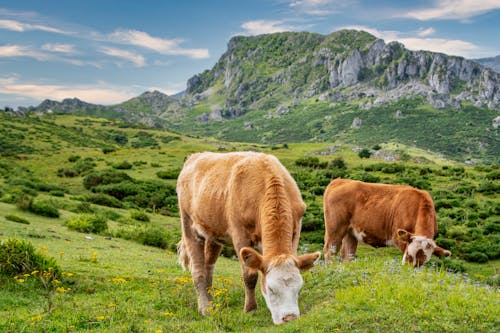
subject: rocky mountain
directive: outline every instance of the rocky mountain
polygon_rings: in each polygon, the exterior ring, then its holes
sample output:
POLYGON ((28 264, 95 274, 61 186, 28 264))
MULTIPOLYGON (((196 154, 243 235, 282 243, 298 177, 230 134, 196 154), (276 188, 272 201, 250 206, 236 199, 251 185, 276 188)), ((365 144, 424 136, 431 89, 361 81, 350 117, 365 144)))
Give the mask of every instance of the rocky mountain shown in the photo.
POLYGON ((487 67, 492 69, 498 73, 500 73, 500 55, 497 55, 499 56, 486 58, 474 59, 473 61, 477 62, 487 67))
POLYGON ((65 100, 59 105, 46 101, 34 109, 68 112, 89 112, 158 127, 163 127, 197 136, 210 136, 228 140, 270 143, 310 141, 344 141, 362 145, 368 145, 386 142, 399 142, 442 153, 455 158, 497 159, 500 146, 495 120, 500 114, 500 74, 478 62, 434 52, 407 50, 402 44, 395 42, 387 43, 363 31, 341 30, 328 35, 303 32, 288 32, 246 37, 237 35, 229 41, 227 50, 212 68, 188 79, 186 91, 174 97, 167 96, 159 92, 148 92, 118 105, 106 107, 89 105, 77 100, 65 100))
POLYGON ((422 96, 435 108, 453 107, 458 108, 462 102, 470 102, 479 106, 498 107, 500 103, 499 74, 470 60, 426 51, 410 51, 398 42, 386 43, 363 31, 342 30, 326 36, 307 33, 281 33, 249 37, 234 37, 229 41, 228 49, 213 69, 195 76, 188 81, 187 94, 193 95, 193 100, 205 98, 212 94, 225 95, 225 103, 221 107, 226 116, 238 116, 268 99, 270 94, 297 100, 314 97, 324 100, 358 100, 367 96, 371 103, 379 104, 413 96, 422 96))

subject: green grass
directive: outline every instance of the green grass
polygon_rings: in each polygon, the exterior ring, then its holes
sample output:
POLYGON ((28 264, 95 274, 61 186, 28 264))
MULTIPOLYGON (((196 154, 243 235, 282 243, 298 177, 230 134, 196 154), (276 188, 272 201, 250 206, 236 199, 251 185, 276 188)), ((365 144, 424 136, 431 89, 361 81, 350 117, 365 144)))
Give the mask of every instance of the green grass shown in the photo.
POLYGON ((46 311, 48 298, 45 290, 30 277, 21 282, 11 278, 2 277, 0 295, 0 331, 5 332, 44 332, 48 331, 89 332, 179 332, 190 331, 287 332, 350 331, 355 332, 378 331, 405 332, 495 332, 500 323, 497 315, 500 310, 498 290, 473 281, 467 275, 453 274, 432 265, 416 270, 400 264, 401 253, 393 249, 374 249, 361 245, 357 260, 351 263, 335 263, 328 267, 319 264, 311 271, 303 274, 305 283, 300 296, 301 317, 296 321, 277 327, 273 325, 269 312, 259 292, 258 298, 259 310, 248 315, 242 312, 244 294, 239 265, 236 261, 221 257, 216 266, 214 284, 214 308, 208 317, 197 314, 196 296, 189 273, 181 271, 173 253, 123 240, 95 235, 90 239, 63 226, 60 219, 50 219, 26 215, 10 205, 0 204, 1 211, 25 216, 33 223, 27 226, 1 220, 3 238, 17 238, 30 240, 36 248, 57 260, 66 276, 61 282, 66 291, 53 293, 51 312, 46 311))
POLYGON ((104 119, 76 116, 55 116, 38 120, 5 118, 0 127, 6 124, 11 131, 23 126, 24 139, 0 163, 0 240, 16 238, 30 241, 42 252, 55 258, 66 275, 61 282, 62 291, 44 288, 33 275, 22 279, 0 277, 0 332, 153 332, 218 331, 259 332, 378 331, 407 332, 494 332, 500 323, 496 316, 500 309, 498 294, 500 260, 496 259, 480 264, 457 260, 466 270, 460 274, 448 273, 439 260, 434 260, 422 269, 416 270, 400 265, 401 253, 394 248, 380 249, 360 246, 357 260, 352 263, 335 264, 330 267, 319 266, 304 275, 305 283, 300 299, 301 319, 276 328, 262 298, 258 295, 259 311, 249 314, 242 313, 244 294, 239 264, 229 258, 220 258, 216 267, 214 291, 218 294, 211 316, 203 317, 197 313, 196 296, 188 273, 182 271, 173 252, 180 233, 179 219, 175 214, 161 215, 151 209, 146 209, 150 222, 133 220, 132 214, 137 208, 113 208, 91 204, 80 206, 82 197, 91 193, 82 186, 85 173, 74 177, 58 177, 58 168, 74 168, 80 159, 91 158, 95 165, 90 172, 108 169, 123 162, 132 163, 132 168, 124 171, 134 179, 142 181, 160 181, 173 186, 176 179, 161 180, 156 172, 179 169, 188 153, 200 151, 255 150, 275 154, 295 176, 308 206, 306 217, 318 225, 317 230, 302 232, 300 249, 319 250, 322 245, 322 190, 329 179, 324 170, 298 167, 295 162, 300 158, 316 157, 323 163, 341 157, 347 166, 348 177, 377 177, 381 182, 420 181, 430 185, 433 196, 444 207, 438 211, 441 234, 436 240, 456 234, 456 248, 461 251, 470 245, 493 248, 499 232, 484 233, 485 224, 494 229, 500 199, 497 193, 481 193, 476 190, 486 181, 496 185, 498 168, 491 166, 468 167, 420 149, 400 144, 382 144, 382 150, 405 153, 409 159, 392 163, 371 159, 360 159, 353 145, 338 142, 277 144, 273 146, 251 143, 224 142, 211 138, 193 138, 159 130, 118 126, 104 119), (81 206, 107 218, 108 230, 101 235, 80 233, 67 228, 66 222, 80 213, 81 206), (37 199, 51 201, 58 209, 60 218, 48 218, 19 210, 11 200, 16 194, 35 191, 37 199), (135 234, 165 230, 168 243, 165 250, 140 244, 141 238, 134 241, 113 237, 118 234, 134 239, 135 234), (131 141, 139 132, 145 132, 158 143, 158 147, 133 148, 131 141), (107 132, 122 131, 128 139, 127 143, 119 144, 103 134, 104 124, 107 132), (53 196, 46 185, 56 186, 64 195, 53 196), (25 224, 9 220, 8 216, 15 216, 30 222, 25 224), (115 151, 105 154, 102 147, 114 147, 115 151), (332 145, 336 150, 332 155, 324 155, 332 145), (30 146, 31 153, 16 148, 30 146), (160 139, 179 135, 179 140, 160 139), (80 136, 72 142, 72 134, 80 136), (390 173, 390 168, 402 170, 390 173))

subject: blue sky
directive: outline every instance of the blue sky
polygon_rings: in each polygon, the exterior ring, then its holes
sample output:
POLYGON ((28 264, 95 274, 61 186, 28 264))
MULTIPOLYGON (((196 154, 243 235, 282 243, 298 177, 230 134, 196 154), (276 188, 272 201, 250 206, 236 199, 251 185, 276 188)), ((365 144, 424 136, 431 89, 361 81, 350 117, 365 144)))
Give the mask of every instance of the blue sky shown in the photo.
POLYGON ((369 0, 181 0, 145 0, 141 1, 121 0, 26 0, 8 1, 0 0, 0 108, 37 105, 46 98, 57 100, 76 97, 87 102, 109 105, 119 103, 147 91, 158 90, 170 95, 184 90, 188 79, 194 75, 212 67, 223 53, 230 38, 236 35, 252 35, 283 31, 307 31, 326 34, 345 28, 365 30, 388 42, 396 39, 412 50, 423 49, 471 58, 491 57, 500 54, 500 0, 426 0, 422 1, 392 0, 373 1, 369 0))

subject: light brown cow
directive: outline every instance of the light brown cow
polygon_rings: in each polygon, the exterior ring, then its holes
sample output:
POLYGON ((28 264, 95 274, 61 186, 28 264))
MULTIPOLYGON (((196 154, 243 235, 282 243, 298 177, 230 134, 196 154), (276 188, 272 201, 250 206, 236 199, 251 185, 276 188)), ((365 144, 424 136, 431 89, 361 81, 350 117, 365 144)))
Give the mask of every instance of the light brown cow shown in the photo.
POLYGON ((403 185, 374 184, 344 179, 335 179, 328 185, 324 195, 325 235, 324 250, 325 260, 329 261, 331 254, 336 255, 342 246, 342 256, 343 260, 350 260, 355 254, 359 240, 375 247, 394 246, 400 249, 403 253, 403 263, 407 262, 415 266, 423 265, 430 260, 432 254, 439 257, 450 256, 451 252, 436 245, 433 239, 437 231, 436 215, 432 199, 428 192, 403 185))
POLYGON ((202 314, 206 314, 212 298, 208 291, 212 284, 214 266, 224 244, 233 245, 239 257, 246 289, 244 311, 248 312, 257 309, 255 290, 259 270, 262 274, 261 283, 261 291, 271 312, 274 324, 279 324, 299 317, 298 295, 303 283, 300 271, 310 269, 321 253, 297 255, 301 221, 305 208, 301 195, 294 180, 282 164, 274 156, 256 152, 237 152, 235 153, 199 153, 191 155, 186 161, 177 181, 177 189, 182 226, 182 239, 178 246, 179 258, 184 268, 188 268, 192 274, 198 297, 198 309, 202 314), (252 248, 262 248, 262 255, 252 248))

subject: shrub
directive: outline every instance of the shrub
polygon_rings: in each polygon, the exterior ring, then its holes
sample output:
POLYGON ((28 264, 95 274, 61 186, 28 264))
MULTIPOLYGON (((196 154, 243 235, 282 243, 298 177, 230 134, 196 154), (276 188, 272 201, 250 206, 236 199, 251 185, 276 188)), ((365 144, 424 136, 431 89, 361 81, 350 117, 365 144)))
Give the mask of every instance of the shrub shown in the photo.
POLYGON ((45 256, 37 251, 35 249, 31 243, 23 240, 14 239, 10 239, 5 241, 0 242, 0 273, 9 276, 24 274, 30 274, 36 270, 41 271, 52 271, 56 276, 60 274, 61 270, 54 258, 45 256))
POLYGON ((475 251, 476 252, 466 253, 463 256, 464 260, 471 262, 484 263, 488 262, 488 256, 485 254, 484 253, 475 251))
POLYGON ((360 151, 359 150, 358 156, 361 158, 370 158, 372 154, 368 149, 365 148, 360 151))
POLYGON ((347 169, 346 163, 342 157, 340 157, 333 160, 329 163, 329 167, 335 169, 339 169, 343 170, 347 169))
POLYGON ((60 215, 58 210, 54 203, 48 200, 33 200, 29 210, 35 214, 47 217, 58 218, 60 215))
POLYGON ((108 154, 116 151, 116 149, 112 147, 106 147, 102 149, 102 151, 104 154, 108 154))
POLYGON ((123 206, 122 202, 114 197, 103 193, 98 193, 94 194, 91 194, 84 197, 85 202, 92 203, 98 205, 116 208, 122 208, 123 206))
POLYGON ((177 179, 181 170, 179 169, 173 169, 169 170, 165 170, 159 171, 156 173, 157 177, 161 178, 162 179, 177 179))
POLYGON ((329 162, 321 162, 318 157, 304 157, 296 160, 295 163, 297 166, 313 168, 318 169, 323 169, 327 167, 328 163, 329 162))
POLYGON ((172 251, 176 250, 177 243, 180 238, 179 234, 173 232, 169 232, 160 226, 148 225, 132 226, 128 225, 114 231, 112 236, 130 240, 132 240, 144 245, 155 246, 164 249, 168 249, 172 251))
POLYGON ((131 214, 131 218, 135 220, 145 222, 149 222, 150 220, 149 216, 143 211, 132 211, 131 214))
POLYGON ((94 214, 80 214, 66 222, 66 226, 70 229, 85 233, 94 233, 98 234, 104 231, 108 228, 106 219, 103 216, 94 214))
POLYGON ((97 172, 88 175, 83 179, 83 184, 86 189, 91 189, 99 185, 113 184, 118 183, 125 181, 131 181, 132 179, 127 173, 119 171, 109 170, 97 172))
POLYGON ((81 213, 94 213, 94 210, 89 202, 80 202, 76 207, 74 210, 74 212, 81 213))
POLYGON ((393 174, 405 171, 405 167, 403 164, 399 164, 394 163, 390 164, 387 164, 380 170, 384 173, 389 174, 393 174))
POLYGON ((496 233, 500 233, 500 220, 492 220, 494 221, 489 221, 485 223, 483 227, 484 233, 485 234, 496 233))
POLYGON ((492 194, 499 193, 500 191, 500 182, 496 181, 490 181, 492 182, 487 181, 486 182, 482 182, 477 189, 478 192, 485 194, 492 194))
POLYGON ((377 183, 380 182, 380 177, 371 174, 369 173, 364 172, 360 173, 357 173, 351 176, 353 177, 350 177, 354 180, 359 180, 365 182, 373 183, 377 183))
POLYGON ((73 155, 69 157, 68 160, 68 161, 73 163, 80 159, 81 157, 77 155, 73 155))
POLYGON ((10 221, 19 223, 24 224, 30 224, 30 222, 26 219, 25 218, 14 215, 6 215, 5 218, 10 221))
POLYGON ((124 161, 119 163, 113 164, 113 168, 123 170, 127 170, 132 169, 133 165, 127 161, 124 161))
POLYGON ((53 190, 48 193, 51 195, 57 197, 64 197, 65 194, 63 190, 53 190))
POLYGON ((29 211, 32 204, 33 199, 31 196, 23 195, 22 195, 17 198, 15 203, 17 208, 23 211, 29 211))

